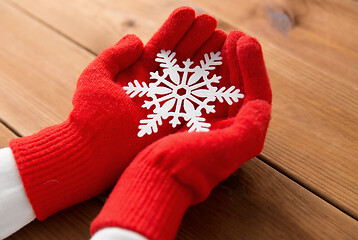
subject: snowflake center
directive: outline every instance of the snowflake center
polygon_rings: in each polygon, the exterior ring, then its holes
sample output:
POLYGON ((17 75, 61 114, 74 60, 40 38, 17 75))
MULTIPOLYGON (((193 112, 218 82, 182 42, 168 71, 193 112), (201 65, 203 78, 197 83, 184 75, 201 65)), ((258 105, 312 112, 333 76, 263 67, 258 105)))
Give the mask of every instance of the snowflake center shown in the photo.
POLYGON ((187 91, 185 88, 182 87, 177 90, 177 94, 180 96, 182 96, 186 95, 187 91))
POLYGON ((222 64, 220 51, 216 53, 204 54, 204 57, 196 67, 190 67, 194 63, 189 59, 182 62, 183 66, 179 66, 175 57, 175 52, 163 49, 157 55, 155 61, 159 63, 163 71, 150 72, 150 79, 155 79, 148 85, 145 81, 141 84, 136 80, 123 87, 132 99, 136 95, 149 97, 153 100, 145 100, 142 107, 148 109, 154 106, 153 113, 148 113, 147 118, 139 121, 139 127, 138 137, 158 132, 158 127, 163 124, 163 120, 171 118, 169 122, 174 128, 182 123, 182 119, 187 122, 188 131, 207 132, 211 126, 201 114, 205 112, 206 114, 215 113, 215 107, 217 102, 226 102, 230 105, 238 101, 244 97, 240 90, 232 86, 228 88, 224 87, 219 88, 212 84, 218 84, 221 77, 209 72, 222 64))

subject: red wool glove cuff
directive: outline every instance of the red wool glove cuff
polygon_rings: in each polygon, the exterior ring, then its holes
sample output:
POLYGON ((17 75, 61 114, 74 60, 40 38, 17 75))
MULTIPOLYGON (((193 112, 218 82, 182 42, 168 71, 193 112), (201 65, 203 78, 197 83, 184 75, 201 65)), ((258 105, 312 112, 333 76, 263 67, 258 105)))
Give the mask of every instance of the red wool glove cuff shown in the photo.
POLYGON ((232 31, 229 35, 222 49, 223 57, 223 66, 228 66, 230 71, 222 73, 224 80, 229 74, 231 82, 227 85, 243 84, 245 98, 242 105, 230 109, 224 120, 213 121, 209 132, 197 132, 189 133, 184 131, 167 136, 155 142, 143 150, 134 160, 123 174, 99 215, 92 224, 91 229, 92 234, 104 227, 121 227, 137 232, 151 240, 166 240, 174 238, 185 210, 190 206, 206 199, 210 192, 218 183, 226 178, 245 162, 261 152, 270 118, 272 95, 260 45, 256 40, 240 32, 232 31))
POLYGON ((98 171, 98 164, 95 163, 96 159, 96 153, 89 143, 89 139, 80 134, 75 125, 69 121, 65 121, 64 123, 47 128, 33 135, 12 140, 10 146, 14 155, 22 180, 25 190, 35 213, 38 219, 42 220, 56 212, 86 199, 101 189, 104 183, 97 180, 100 179, 106 179, 95 175, 104 171, 98 171))
MULTIPOLYGON (((34 135, 13 140, 10 144, 28 197, 38 219, 42 220, 60 210, 95 196, 112 186, 137 153, 154 141, 174 131, 167 121, 162 122, 160 132, 138 138, 139 122, 148 115, 149 110, 142 107, 144 101, 130 98, 122 86, 126 86, 135 79, 141 82, 150 82, 150 73, 156 71, 160 65, 155 60, 157 54, 163 49, 174 51, 184 59, 195 57, 195 53, 202 46, 215 30, 216 20, 206 15, 201 15, 195 18, 195 11, 188 7, 182 7, 174 11, 144 47, 141 40, 136 35, 126 35, 116 44, 105 50, 91 62, 78 79, 77 86, 73 99, 73 109, 67 121, 61 124, 47 128, 34 135)), ((220 35, 220 41, 224 36, 220 35)))
POLYGON ((110 196, 100 214, 91 225, 91 233, 93 234, 102 228, 115 226, 131 230, 140 234, 150 239, 163 240, 174 239, 182 218, 186 210, 192 203, 192 195, 189 189, 167 174, 157 169, 141 166, 140 168, 130 169, 123 175, 110 196))
POLYGON ((230 126, 204 133, 189 133, 185 132, 173 134, 155 142, 140 153, 123 174, 99 215, 92 224, 91 229, 92 235, 101 228, 110 227, 119 227, 129 229, 139 233, 151 240, 163 240, 174 239, 182 217, 189 206, 205 200, 214 186, 226 178, 246 161, 259 154, 262 149, 270 116, 271 107, 267 102, 260 100, 245 103, 230 126))

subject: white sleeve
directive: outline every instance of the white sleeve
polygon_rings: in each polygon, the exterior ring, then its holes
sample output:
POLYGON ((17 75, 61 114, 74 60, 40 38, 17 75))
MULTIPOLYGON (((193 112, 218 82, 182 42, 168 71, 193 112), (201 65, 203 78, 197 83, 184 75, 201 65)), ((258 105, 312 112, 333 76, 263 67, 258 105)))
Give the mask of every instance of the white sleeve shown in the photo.
POLYGON ((20 229, 35 219, 35 214, 25 192, 15 161, 13 154, 10 148, 4 148, 0 150, 0 219, 0 239, 4 239, 20 229))
POLYGON ((148 240, 148 239, 135 232, 128 230, 115 227, 107 227, 109 228, 104 228, 95 233, 90 240, 148 240))
MULTIPOLYGON (((0 239, 4 239, 17 231, 35 219, 36 217, 34 212, 25 192, 16 164, 13 154, 10 148, 0 149, 0 239)), ((95 234, 90 240, 147 240, 146 238, 136 233, 129 230, 112 227, 102 229, 95 234)))

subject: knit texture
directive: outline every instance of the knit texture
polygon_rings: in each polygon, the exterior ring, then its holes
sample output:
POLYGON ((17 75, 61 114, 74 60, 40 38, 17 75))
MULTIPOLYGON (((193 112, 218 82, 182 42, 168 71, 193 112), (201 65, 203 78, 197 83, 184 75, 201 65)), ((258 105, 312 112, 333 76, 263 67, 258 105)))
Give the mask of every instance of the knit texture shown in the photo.
POLYGON ((221 109, 221 114, 226 114, 226 118, 222 120, 216 119, 217 115, 212 117, 212 129, 208 132, 197 132, 189 133, 183 130, 177 133, 162 138, 141 151, 124 172, 101 212, 91 225, 92 234, 105 227, 117 227, 126 228, 137 232, 151 240, 166 240, 173 239, 186 209, 191 205, 198 203, 206 199, 213 188, 227 177, 248 160, 258 155, 262 150, 270 118, 272 96, 269 82, 264 63, 260 45, 255 39, 237 31, 232 31, 223 46, 223 66, 228 72, 223 71, 224 76, 234 85, 245 89, 245 100, 243 104, 221 109), (229 116, 235 113, 234 117, 229 116))
POLYGON ((212 190, 218 183, 226 178, 245 162, 261 152, 270 116, 270 106, 267 102, 256 100, 245 104, 240 111, 234 122, 230 127, 211 131, 207 133, 193 133, 181 132, 162 138, 141 152, 124 172, 98 217, 93 222, 91 228, 92 234, 102 228, 115 226, 135 231, 152 240, 163 240, 174 239, 181 220, 187 208, 206 199, 212 190))
POLYGON ((93 224, 91 230, 93 234, 99 229, 110 226, 116 226, 134 231, 144 236, 149 239, 173 239, 180 224, 183 214, 192 202, 190 190, 171 177, 169 174, 158 169, 145 166, 138 166, 138 168, 132 168, 125 172, 126 174, 122 176, 106 203, 105 208, 93 224))
MULTIPOLYGON (((131 99, 126 93, 122 87, 134 80, 150 82, 150 73, 160 67, 154 58, 161 49, 173 50, 182 58, 203 58, 199 50, 213 33, 216 27, 216 20, 206 14, 195 17, 194 9, 183 7, 174 11, 144 47, 140 39, 134 35, 128 35, 121 39, 118 43, 102 52, 83 72, 79 78, 73 100, 73 109, 68 118, 64 123, 47 128, 31 136, 12 140, 10 144, 28 197, 38 219, 42 220, 58 211, 99 194, 115 183, 122 172, 138 152, 154 141, 174 131, 165 121, 160 132, 141 138, 137 137, 139 121, 150 112, 142 107, 143 99, 131 99)), ((220 47, 226 35, 220 32, 219 34, 221 41, 215 43, 220 47)))

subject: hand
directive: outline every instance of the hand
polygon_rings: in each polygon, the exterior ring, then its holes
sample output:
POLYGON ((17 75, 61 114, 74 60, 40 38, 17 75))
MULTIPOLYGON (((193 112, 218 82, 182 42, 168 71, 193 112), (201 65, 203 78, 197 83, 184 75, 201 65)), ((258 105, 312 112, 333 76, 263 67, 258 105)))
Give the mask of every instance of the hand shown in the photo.
POLYGON ((241 82, 245 95, 245 100, 235 117, 230 118, 230 108, 227 119, 215 122, 209 132, 199 132, 189 133, 184 131, 167 136, 150 145, 139 154, 125 171, 118 182, 98 217, 93 222, 91 228, 92 234, 100 229, 108 227, 120 227, 134 231, 152 240, 163 240, 173 239, 186 209, 190 206, 204 200, 215 186, 231 174, 245 162, 259 154, 262 149, 270 117, 271 107, 271 91, 259 43, 254 39, 239 32, 231 32, 225 44, 229 56, 237 56, 232 58, 237 65, 230 63, 229 74, 241 82))
POLYGON ((159 133, 141 138, 137 137, 139 120, 148 115, 148 110, 141 108, 142 100, 130 98, 122 87, 134 80, 143 81, 149 81, 149 73, 157 69, 158 65, 154 60, 157 53, 162 49, 174 50, 180 58, 195 58, 196 52, 205 46, 206 40, 224 41, 226 37, 214 31, 216 27, 216 20, 206 15, 195 16, 195 12, 190 8, 185 7, 175 10, 163 25, 144 47, 140 39, 134 35, 127 35, 112 47, 105 50, 85 69, 79 78, 73 101, 73 110, 68 118, 64 123, 47 128, 34 135, 13 140, 10 144, 28 197, 38 219, 42 220, 55 212, 92 197, 102 192, 115 183, 121 173, 139 151, 157 139, 172 132, 172 128, 164 125, 159 133))

